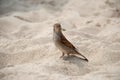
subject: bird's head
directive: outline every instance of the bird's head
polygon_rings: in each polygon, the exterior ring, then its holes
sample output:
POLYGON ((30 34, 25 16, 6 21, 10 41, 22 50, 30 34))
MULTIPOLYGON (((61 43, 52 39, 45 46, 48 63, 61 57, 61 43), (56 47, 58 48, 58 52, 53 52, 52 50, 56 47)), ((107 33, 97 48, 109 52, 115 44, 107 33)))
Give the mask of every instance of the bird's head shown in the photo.
POLYGON ((60 32, 61 30, 61 25, 59 23, 55 23, 57 24, 54 24, 54 31, 56 32, 60 32))
POLYGON ((54 26, 54 31, 56 32, 60 32, 61 30, 65 31, 65 29, 62 29, 60 23, 58 23, 54 24, 53 28, 54 26))

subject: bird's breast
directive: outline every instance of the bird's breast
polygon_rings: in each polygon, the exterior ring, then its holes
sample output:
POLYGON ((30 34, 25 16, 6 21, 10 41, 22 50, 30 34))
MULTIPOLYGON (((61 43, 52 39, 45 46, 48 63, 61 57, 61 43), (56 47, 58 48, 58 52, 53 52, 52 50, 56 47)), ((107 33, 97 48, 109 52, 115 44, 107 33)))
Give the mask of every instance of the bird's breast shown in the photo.
POLYGON ((56 46, 56 47, 60 48, 64 47, 63 46, 61 39, 60 35, 61 37, 61 35, 54 33, 53 38, 54 42, 56 46))

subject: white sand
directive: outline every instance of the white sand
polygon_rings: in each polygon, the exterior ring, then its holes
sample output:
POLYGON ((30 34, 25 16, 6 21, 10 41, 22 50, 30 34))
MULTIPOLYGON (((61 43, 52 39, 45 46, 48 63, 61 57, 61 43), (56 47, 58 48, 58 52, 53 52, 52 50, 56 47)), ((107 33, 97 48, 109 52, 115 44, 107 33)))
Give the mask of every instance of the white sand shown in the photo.
POLYGON ((1 0, 0 4, 0 62, 0 80, 120 80, 120 10, 120 0, 1 0), (75 57, 60 59, 61 53, 54 45, 52 41, 52 36, 53 24, 58 22, 67 30, 63 32, 68 39, 77 47, 79 51, 89 59, 88 63, 79 59, 75 57))

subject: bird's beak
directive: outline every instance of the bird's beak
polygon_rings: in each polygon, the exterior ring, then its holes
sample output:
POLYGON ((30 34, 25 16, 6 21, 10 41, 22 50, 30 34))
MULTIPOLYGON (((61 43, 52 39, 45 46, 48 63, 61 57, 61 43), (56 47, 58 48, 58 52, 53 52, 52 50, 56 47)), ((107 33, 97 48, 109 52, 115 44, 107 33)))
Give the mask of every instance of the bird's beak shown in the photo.
POLYGON ((66 31, 66 29, 62 28, 62 31, 66 31))

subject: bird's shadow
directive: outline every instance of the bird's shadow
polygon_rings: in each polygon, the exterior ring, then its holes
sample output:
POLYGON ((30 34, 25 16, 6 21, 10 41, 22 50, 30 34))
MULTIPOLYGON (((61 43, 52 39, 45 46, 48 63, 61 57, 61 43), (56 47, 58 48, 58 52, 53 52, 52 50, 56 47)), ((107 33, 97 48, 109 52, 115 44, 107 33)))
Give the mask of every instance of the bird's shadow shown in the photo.
POLYGON ((79 67, 83 67, 86 63, 87 65, 88 60, 87 62, 86 60, 79 57, 75 55, 72 55, 68 56, 64 56, 63 59, 64 60, 69 62, 73 64, 75 64, 79 67))

